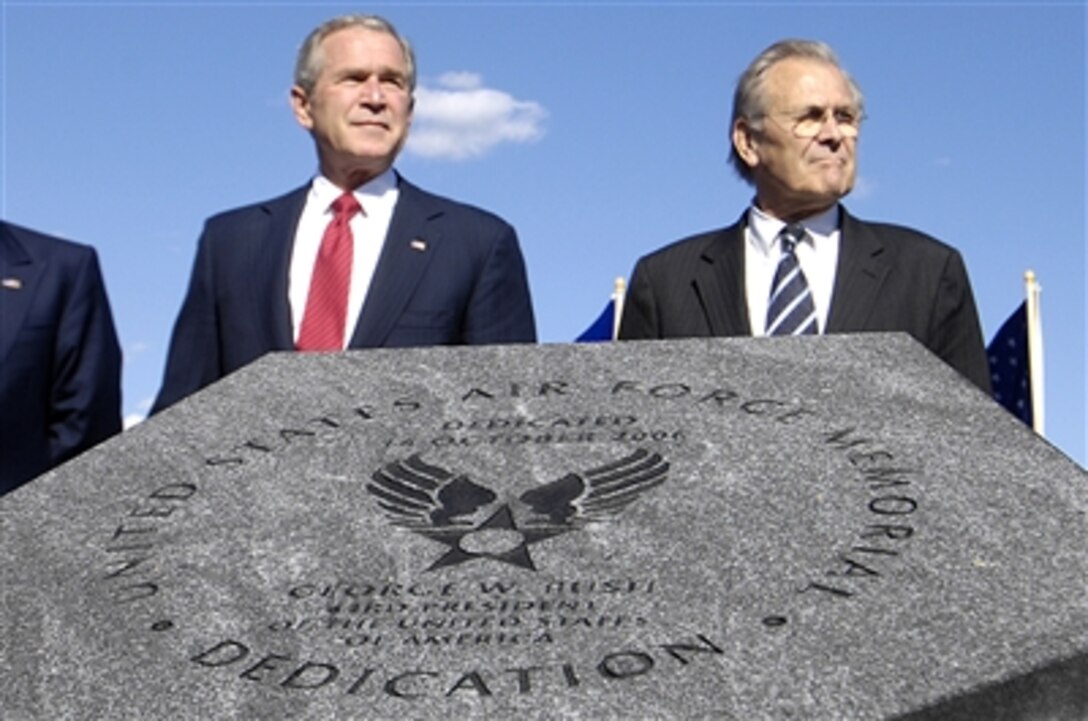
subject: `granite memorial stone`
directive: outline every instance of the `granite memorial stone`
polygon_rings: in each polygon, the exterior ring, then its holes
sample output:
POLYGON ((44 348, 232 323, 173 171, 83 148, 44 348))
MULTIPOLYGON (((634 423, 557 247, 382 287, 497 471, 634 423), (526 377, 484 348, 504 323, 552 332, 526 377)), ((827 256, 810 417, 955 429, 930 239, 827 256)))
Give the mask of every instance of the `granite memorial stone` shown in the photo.
POLYGON ((434 718, 1077 719, 1088 714, 1088 475, 907 336, 874 334, 797 339, 727 339, 585 345, 515 346, 270 355, 0 500, 0 713, 4 719, 434 718))

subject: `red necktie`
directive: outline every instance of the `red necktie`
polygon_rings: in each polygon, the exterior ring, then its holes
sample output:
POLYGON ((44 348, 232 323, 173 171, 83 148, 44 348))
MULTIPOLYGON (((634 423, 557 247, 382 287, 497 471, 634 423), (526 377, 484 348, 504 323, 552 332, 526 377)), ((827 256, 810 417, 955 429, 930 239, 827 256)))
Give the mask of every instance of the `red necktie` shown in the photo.
POLYGON ((334 216, 324 233, 314 267, 303 318, 296 348, 302 351, 313 351, 342 350, 344 346, 344 334, 353 255, 353 239, 349 221, 362 208, 352 193, 346 192, 335 200, 332 205, 334 216))

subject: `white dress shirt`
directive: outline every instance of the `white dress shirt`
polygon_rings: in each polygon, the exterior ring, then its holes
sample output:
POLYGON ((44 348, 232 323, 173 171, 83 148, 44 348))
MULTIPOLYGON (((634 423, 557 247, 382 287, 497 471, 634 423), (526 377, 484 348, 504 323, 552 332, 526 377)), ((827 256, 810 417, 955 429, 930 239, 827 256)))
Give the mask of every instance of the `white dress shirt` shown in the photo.
MULTIPOLYGON (((750 209, 745 234, 745 277, 746 297, 752 336, 766 336, 766 318, 772 283, 782 252, 782 245, 778 235, 787 223, 764 213, 753 205, 750 209)), ((816 311, 819 332, 823 333, 826 328, 834 284, 840 244, 839 207, 835 206, 799 222, 807 231, 805 239, 796 245, 795 254, 809 286, 816 311)))
MULTIPOLYGON (((369 288, 389 227, 399 193, 395 173, 391 169, 353 191, 363 210, 351 219, 350 224, 353 237, 353 259, 343 347, 349 344, 369 288)), ((314 178, 296 230, 289 269, 288 292, 294 339, 297 343, 317 254, 326 228, 333 218, 331 205, 344 192, 323 176, 319 175, 314 178)))

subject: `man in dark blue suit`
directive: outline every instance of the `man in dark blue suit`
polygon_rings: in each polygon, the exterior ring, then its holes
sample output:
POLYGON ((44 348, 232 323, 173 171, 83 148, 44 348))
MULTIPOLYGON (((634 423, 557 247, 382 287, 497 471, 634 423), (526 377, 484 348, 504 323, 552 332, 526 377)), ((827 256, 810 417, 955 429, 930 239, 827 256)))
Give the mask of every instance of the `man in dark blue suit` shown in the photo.
POLYGON ((411 121, 416 73, 412 49, 389 23, 376 16, 343 16, 315 28, 299 50, 291 99, 296 120, 314 137, 320 173, 305 186, 276 199, 227 212, 209 219, 200 240, 190 284, 173 333, 164 382, 151 412, 157 412, 270 351, 535 342, 535 325, 522 254, 513 228, 495 215, 426 192, 403 180, 391 167, 406 139, 411 121), (324 321, 313 321, 318 298, 346 297, 324 321), (309 325, 335 326, 332 340, 314 341, 309 325), (337 225, 350 227, 349 240, 329 238, 337 225))
POLYGON ((121 354, 95 250, 0 221, 0 494, 6 493, 121 430, 120 390, 121 354))

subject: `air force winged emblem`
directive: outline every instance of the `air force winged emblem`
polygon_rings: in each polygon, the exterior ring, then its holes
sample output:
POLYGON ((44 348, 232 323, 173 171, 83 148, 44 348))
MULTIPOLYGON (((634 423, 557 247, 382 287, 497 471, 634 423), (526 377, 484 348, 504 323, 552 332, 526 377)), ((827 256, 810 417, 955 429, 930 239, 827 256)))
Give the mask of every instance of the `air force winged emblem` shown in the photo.
POLYGON ((426 570, 432 570, 480 558, 488 558, 536 571, 528 548, 533 544, 614 516, 649 490, 666 480, 669 465, 659 454, 639 449, 618 461, 585 471, 569 473, 561 478, 524 492, 515 499, 501 500, 496 492, 460 474, 424 462, 419 454, 388 464, 373 474, 366 487, 391 523, 448 546, 449 550, 426 570))

